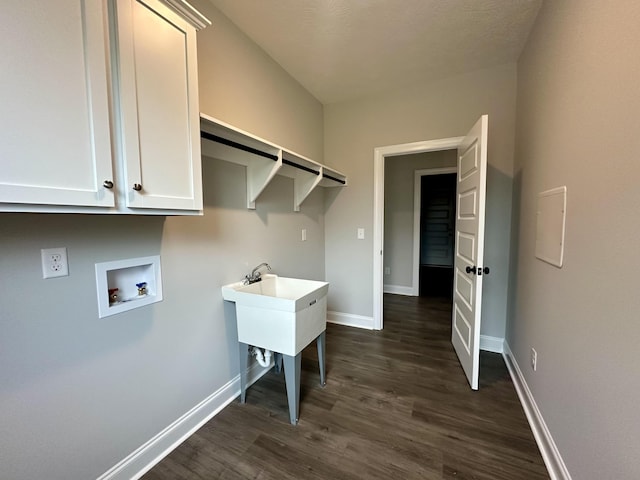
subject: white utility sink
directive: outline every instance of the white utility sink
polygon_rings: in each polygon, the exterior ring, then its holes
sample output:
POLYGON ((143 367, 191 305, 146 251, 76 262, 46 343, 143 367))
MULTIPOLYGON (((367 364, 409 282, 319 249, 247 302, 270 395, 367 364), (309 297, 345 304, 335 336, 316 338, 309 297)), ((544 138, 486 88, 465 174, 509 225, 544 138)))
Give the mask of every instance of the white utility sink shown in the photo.
POLYGON ((267 349, 291 356, 295 356, 326 329, 326 298, 329 284, 325 282, 283 277, 271 274, 264 274, 261 281, 248 285, 239 282, 223 286, 222 293, 224 300, 235 302, 238 334, 238 342, 267 349))

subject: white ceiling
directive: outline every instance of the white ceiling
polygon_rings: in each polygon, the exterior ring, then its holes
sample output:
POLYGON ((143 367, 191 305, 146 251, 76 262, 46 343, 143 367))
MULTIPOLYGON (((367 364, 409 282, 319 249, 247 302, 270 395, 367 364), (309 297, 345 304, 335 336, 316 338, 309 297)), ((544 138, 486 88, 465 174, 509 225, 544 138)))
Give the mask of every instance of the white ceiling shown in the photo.
POLYGON ((332 103, 407 85, 516 61, 523 47, 542 0, 209 0, 218 8, 322 103, 332 103))

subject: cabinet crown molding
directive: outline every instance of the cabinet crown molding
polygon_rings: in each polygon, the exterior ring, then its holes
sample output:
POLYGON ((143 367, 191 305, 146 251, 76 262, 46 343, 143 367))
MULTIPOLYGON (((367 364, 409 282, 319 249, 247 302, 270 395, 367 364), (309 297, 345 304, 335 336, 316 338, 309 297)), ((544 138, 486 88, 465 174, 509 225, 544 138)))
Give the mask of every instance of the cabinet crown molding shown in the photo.
POLYGON ((203 15, 186 1, 184 0, 160 0, 166 4, 177 12, 197 30, 200 30, 212 24, 210 20, 203 15))

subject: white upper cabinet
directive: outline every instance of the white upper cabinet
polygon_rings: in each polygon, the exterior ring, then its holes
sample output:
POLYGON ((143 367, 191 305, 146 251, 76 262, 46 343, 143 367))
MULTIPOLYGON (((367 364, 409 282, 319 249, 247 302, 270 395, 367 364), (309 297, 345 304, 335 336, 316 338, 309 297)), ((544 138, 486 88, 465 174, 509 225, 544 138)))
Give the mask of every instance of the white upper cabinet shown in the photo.
MULTIPOLYGON (((104 3, 100 0, 58 0, 51 2, 36 0, 0 1, 0 17, 4 26, 0 29, 0 180, 0 203, 69 205, 109 207, 114 205, 114 191, 102 186, 104 181, 113 182, 107 79, 107 52, 105 48, 106 28, 104 3)), ((15 209, 29 211, 29 206, 19 206, 15 209)))
POLYGON ((196 30, 209 22, 182 0, 57 0, 53 2, 23 0, 18 2, 1 2, 0 9, 5 26, 0 32, 0 99, 3 106, 0 117, 0 211, 84 212, 99 213, 196 214, 202 211, 202 196, 196 53, 196 30))
POLYGON ((123 188, 125 204, 129 208, 202 210, 202 192, 196 46, 196 28, 158 0, 115 0, 113 13, 115 30, 112 41, 117 52, 113 65, 115 86, 118 92, 115 109, 120 141, 118 152, 124 165, 123 188))

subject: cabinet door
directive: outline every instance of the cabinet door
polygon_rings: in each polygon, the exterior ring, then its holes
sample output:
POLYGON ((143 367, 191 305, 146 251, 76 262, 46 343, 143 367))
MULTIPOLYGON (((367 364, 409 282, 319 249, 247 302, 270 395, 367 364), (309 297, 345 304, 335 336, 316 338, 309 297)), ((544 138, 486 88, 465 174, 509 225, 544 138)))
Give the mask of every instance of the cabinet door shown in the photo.
POLYGON ((196 30, 172 10, 157 0, 116 0, 114 14, 116 19, 118 60, 115 68, 119 86, 118 102, 121 139, 120 152, 124 166, 125 184, 125 205, 132 208, 146 208, 196 210, 202 209, 202 194, 196 54, 196 30))
POLYGON ((16 208, 16 204, 99 206, 114 206, 114 190, 103 187, 103 182, 113 182, 107 85, 106 12, 102 0, 58 0, 51 2, 36 0, 0 1, 0 17, 3 25, 0 29, 0 170, 0 203, 13 204, 13 210, 30 211, 29 205, 16 208))

